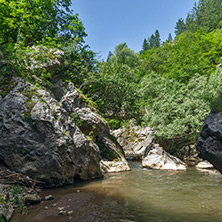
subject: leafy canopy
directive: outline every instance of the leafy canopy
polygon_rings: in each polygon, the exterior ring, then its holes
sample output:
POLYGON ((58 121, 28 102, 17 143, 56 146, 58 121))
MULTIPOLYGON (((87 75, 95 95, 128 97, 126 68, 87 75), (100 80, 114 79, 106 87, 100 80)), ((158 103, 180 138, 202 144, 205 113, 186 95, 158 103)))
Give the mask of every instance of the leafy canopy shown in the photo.
POLYGON ((10 42, 13 43, 22 43, 26 45, 30 45, 42 43, 48 44, 46 43, 54 41, 57 43, 67 40, 74 39, 79 41, 83 41, 83 37, 87 35, 81 22, 78 17, 78 13, 73 15, 71 10, 69 8, 71 4, 71 0, 1 0, 0 3, 0 45, 2 45, 10 42))

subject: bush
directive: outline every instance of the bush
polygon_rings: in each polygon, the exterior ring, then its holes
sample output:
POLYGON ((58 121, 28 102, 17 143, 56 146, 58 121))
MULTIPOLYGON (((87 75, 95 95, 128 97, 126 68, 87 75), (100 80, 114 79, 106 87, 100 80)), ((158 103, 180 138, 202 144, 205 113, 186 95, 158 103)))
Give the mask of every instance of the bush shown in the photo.
POLYGON ((156 135, 157 137, 166 138, 172 138, 180 135, 198 133, 206 116, 210 113, 211 108, 216 111, 222 110, 222 101, 220 95, 220 104, 217 99, 218 92, 222 87, 222 69, 218 69, 212 76, 209 77, 197 75, 193 76, 187 84, 153 74, 144 78, 141 84, 141 92, 143 96, 144 102, 147 112, 144 116, 143 120, 143 124, 153 127, 157 130, 156 135))

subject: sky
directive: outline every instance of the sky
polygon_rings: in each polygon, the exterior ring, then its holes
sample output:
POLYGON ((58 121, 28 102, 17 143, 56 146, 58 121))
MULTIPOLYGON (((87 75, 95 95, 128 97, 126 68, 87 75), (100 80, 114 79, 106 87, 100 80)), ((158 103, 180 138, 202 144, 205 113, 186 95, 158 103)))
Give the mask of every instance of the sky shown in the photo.
POLYGON ((85 39, 86 44, 90 46, 93 51, 99 53, 101 58, 106 60, 109 51, 114 51, 116 45, 124 42, 132 49, 136 52, 138 52, 142 49, 142 45, 144 38, 148 38, 158 30, 162 41, 166 41, 170 32, 174 38, 174 28, 179 18, 186 18, 187 13, 192 9, 196 0, 72 0, 72 8, 74 12, 79 14, 79 17, 82 21, 88 35, 85 39))

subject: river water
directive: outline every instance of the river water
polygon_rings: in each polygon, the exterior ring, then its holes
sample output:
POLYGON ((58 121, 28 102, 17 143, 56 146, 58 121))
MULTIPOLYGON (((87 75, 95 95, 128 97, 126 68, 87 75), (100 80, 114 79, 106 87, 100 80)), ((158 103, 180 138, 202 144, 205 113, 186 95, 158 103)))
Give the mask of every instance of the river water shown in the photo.
POLYGON ((107 175, 104 179, 91 182, 82 182, 75 185, 63 188, 43 191, 42 196, 50 194, 54 195, 54 200, 46 201, 39 205, 33 206, 27 216, 22 216, 17 212, 11 221, 16 222, 97 222, 218 222, 222 221, 222 175, 214 171, 206 172, 201 172, 191 168, 184 172, 149 170, 143 169, 140 163, 131 163, 132 170, 128 172, 107 175))

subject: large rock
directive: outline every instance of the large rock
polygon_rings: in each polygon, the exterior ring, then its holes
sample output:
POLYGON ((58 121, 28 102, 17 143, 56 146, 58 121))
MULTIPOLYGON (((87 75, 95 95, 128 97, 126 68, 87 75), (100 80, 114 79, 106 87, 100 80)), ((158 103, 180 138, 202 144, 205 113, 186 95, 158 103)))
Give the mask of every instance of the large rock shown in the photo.
POLYGON ((62 106, 70 115, 74 121, 80 129, 86 136, 91 138, 99 147, 101 156, 104 164, 100 164, 102 172, 116 172, 125 171, 130 169, 128 163, 125 159, 125 155, 123 149, 112 135, 110 135, 110 130, 107 124, 102 117, 92 110, 93 108, 89 101, 75 89, 72 83, 65 84, 61 81, 58 81, 54 86, 53 92, 55 96, 62 106), (112 169, 105 166, 111 166, 112 164, 112 169))
POLYGON ((126 159, 133 160, 141 160, 144 156, 146 148, 152 143, 153 139, 153 135, 154 131, 151 128, 147 127, 143 128, 139 126, 132 126, 129 128, 124 128, 112 131, 112 135, 116 137, 119 144, 122 146, 126 156, 126 159))
POLYGON ((146 154, 143 160, 142 161, 142 166, 147 168, 165 170, 186 170, 186 165, 179 159, 178 158, 171 155, 165 151, 164 151, 162 147, 161 147, 157 144, 151 144, 146 150, 146 154))
POLYGON ((25 61, 26 65, 26 68, 29 70, 33 70, 46 68, 47 71, 51 71, 56 70, 59 66, 64 55, 64 52, 60 50, 51 48, 49 48, 42 46, 33 46, 31 47, 30 48, 30 52, 29 52, 27 57, 28 59, 29 60, 25 61), (39 61, 39 58, 41 58, 41 61, 39 61))
POLYGON ((210 113, 210 115, 205 119, 200 135, 196 144, 196 148, 199 155, 199 156, 205 160, 208 160, 216 169, 222 173, 222 114, 220 113, 210 113))
POLYGON ((8 167, 12 170, 19 172, 41 181, 44 181, 47 186, 58 186, 72 183, 77 179, 89 179, 101 177, 102 173, 100 166, 100 161, 102 158, 106 161, 112 161, 117 158, 120 158, 123 152, 115 142, 105 143, 104 142, 109 134, 109 129, 104 120, 97 114, 91 111, 84 102, 72 83, 64 84, 61 82, 57 84, 51 93, 45 90, 41 90, 36 88, 31 84, 17 78, 13 80, 14 88, 8 92, 6 96, 0 100, 0 160, 8 167), (111 159, 104 158, 98 144, 102 141, 106 150, 113 155, 111 159), (62 85, 60 89, 57 85, 62 85))
POLYGON ((101 169, 103 173, 109 173, 125 171, 129 171, 131 169, 130 168, 127 161, 126 161, 122 147, 119 145, 117 141, 115 141, 115 138, 110 135, 109 136, 105 136, 101 138, 98 138, 98 142, 97 143, 99 146, 101 151, 101 155, 103 159, 101 160, 100 165, 101 169))
POLYGON ((58 101, 60 101, 61 105, 70 115, 85 135, 93 134, 94 136, 98 136, 109 134, 109 128, 105 121, 96 113, 94 112, 87 105, 86 100, 83 95, 81 96, 72 83, 65 84, 61 81, 58 81, 54 86, 53 92, 58 101))

